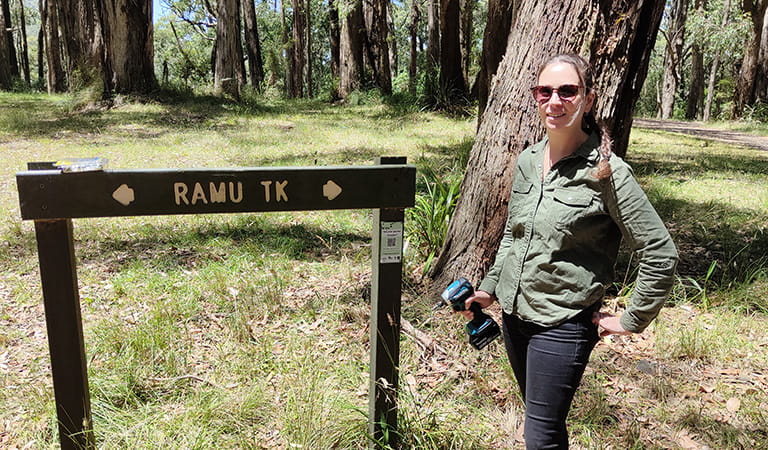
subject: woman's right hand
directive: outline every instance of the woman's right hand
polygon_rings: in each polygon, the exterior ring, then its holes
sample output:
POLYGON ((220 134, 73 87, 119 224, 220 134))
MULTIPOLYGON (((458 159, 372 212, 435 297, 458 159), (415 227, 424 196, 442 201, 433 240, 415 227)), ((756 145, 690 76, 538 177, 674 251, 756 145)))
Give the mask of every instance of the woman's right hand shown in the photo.
POLYGON ((496 299, 495 295, 489 293, 481 290, 477 290, 476 292, 465 301, 465 310, 459 312, 463 315, 468 319, 473 320, 474 313, 470 309, 471 304, 474 302, 478 303, 482 309, 484 309, 491 305, 496 299))

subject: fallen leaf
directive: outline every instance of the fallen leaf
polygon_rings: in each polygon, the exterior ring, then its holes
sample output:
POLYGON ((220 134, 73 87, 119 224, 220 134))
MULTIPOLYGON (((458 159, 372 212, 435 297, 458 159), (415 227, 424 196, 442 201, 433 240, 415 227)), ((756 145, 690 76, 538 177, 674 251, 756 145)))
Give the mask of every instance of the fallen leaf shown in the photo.
POLYGON ((676 440, 678 444, 681 448, 686 449, 701 449, 703 446, 692 439, 689 435, 687 431, 683 430, 676 435, 676 440))
POLYGON ((740 408, 740 400, 737 398, 733 397, 729 399, 728 399, 726 403, 726 407, 728 411, 733 412, 737 412, 740 408))

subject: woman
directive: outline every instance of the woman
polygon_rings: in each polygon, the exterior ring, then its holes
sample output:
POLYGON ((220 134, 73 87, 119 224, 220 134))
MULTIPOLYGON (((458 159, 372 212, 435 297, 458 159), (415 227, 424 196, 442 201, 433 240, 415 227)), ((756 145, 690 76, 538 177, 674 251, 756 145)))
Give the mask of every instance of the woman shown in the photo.
POLYGON ((531 89, 542 122, 546 129, 546 138, 523 151, 518 157, 509 204, 507 225, 494 264, 474 295, 466 301, 467 311, 472 301, 485 308, 498 299, 502 305, 505 348, 524 400, 526 412, 524 434, 527 449, 568 449, 566 417, 592 350, 601 335, 640 333, 656 317, 671 289, 678 256, 670 235, 635 179, 629 166, 611 153, 611 142, 606 132, 598 127, 593 112, 595 96, 587 63, 577 55, 568 54, 555 56, 540 69, 537 85, 531 89), (598 312, 606 287, 610 285, 622 235, 639 257, 638 278, 627 308, 620 317, 598 312))

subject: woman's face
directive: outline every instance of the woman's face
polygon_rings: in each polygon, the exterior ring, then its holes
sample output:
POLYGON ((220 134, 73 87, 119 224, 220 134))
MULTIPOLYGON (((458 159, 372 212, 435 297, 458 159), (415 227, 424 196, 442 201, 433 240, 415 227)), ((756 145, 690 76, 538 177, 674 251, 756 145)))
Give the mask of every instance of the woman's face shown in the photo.
POLYGON ((552 95, 547 100, 541 99, 538 103, 539 114, 543 124, 551 131, 576 131, 581 130, 582 117, 585 113, 590 111, 593 105, 594 99, 594 93, 586 94, 586 90, 583 86, 576 69, 568 63, 557 62, 546 66, 539 76, 538 81, 538 86, 547 87, 543 91, 552 95), (575 96, 570 96, 567 88, 562 88, 564 92, 561 97, 558 87, 571 85, 578 86, 575 96))

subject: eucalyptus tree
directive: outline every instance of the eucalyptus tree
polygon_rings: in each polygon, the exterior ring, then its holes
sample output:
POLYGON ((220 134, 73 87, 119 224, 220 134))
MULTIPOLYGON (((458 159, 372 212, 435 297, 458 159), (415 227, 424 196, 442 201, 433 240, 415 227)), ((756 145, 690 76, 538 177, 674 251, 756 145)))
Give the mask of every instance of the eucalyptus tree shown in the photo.
POLYGON ((477 280, 483 275, 492 262, 502 236, 506 220, 506 205, 511 186, 514 163, 519 152, 543 136, 535 103, 530 99, 529 88, 534 81, 538 67, 555 53, 587 51, 596 76, 595 82, 599 95, 597 116, 608 118, 607 128, 614 139, 616 153, 620 155, 626 151, 635 104, 647 72, 648 62, 657 34, 664 7, 664 1, 630 0, 625 2, 597 4, 588 0, 522 0, 515 24, 506 35, 490 36, 507 42, 506 53, 499 67, 468 163, 458 203, 440 256, 431 273, 437 287, 444 285, 459 274, 477 280))
POLYGON ((742 0, 743 12, 749 16, 750 31, 745 43, 744 54, 734 95, 732 118, 741 117, 746 106, 753 105, 758 97, 756 89, 759 70, 758 63, 766 14, 768 7, 768 0, 742 0))
POLYGON ((660 110, 659 115, 661 119, 668 119, 672 117, 678 87, 681 83, 682 77, 686 23, 688 10, 688 0, 671 0, 668 4, 666 26, 661 27, 660 32, 666 43, 665 49, 663 83, 661 94, 660 110))

